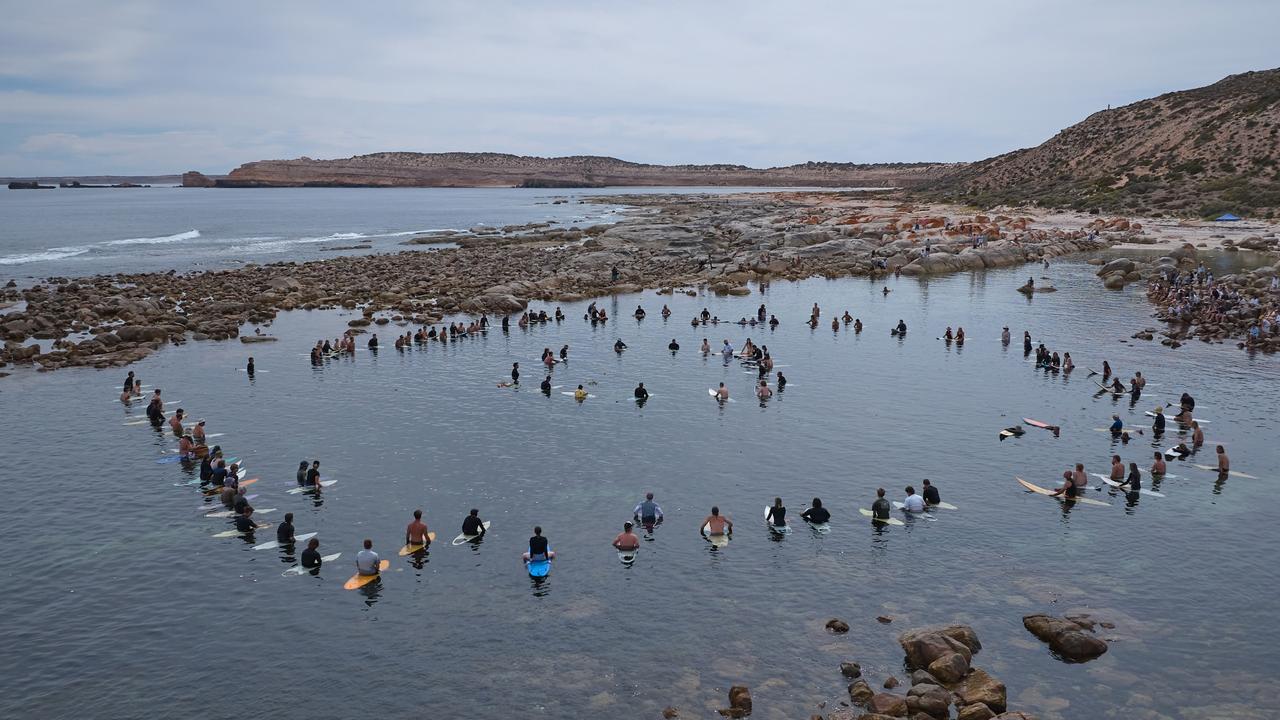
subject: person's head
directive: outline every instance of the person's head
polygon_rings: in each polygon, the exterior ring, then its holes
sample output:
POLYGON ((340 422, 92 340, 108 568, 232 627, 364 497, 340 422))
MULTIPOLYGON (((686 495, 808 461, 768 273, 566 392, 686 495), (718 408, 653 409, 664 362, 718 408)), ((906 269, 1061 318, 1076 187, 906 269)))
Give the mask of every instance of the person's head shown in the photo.
POLYGON ((519 363, 518 362, 514 362, 513 364, 513 368, 517 368, 519 367, 519 363))
POLYGON ((308 465, 307 460, 302 460, 304 461, 300 461, 299 469, 305 469, 308 465))
POLYGON ((533 530, 535 536, 541 536, 542 532, 542 528, 539 526, 535 526, 533 530))
POLYGON ((471 517, 477 517, 478 515, 478 509, 472 508, 469 513, 471 517))
POLYGON ((624 524, 624 532, 631 532, 633 528, 633 523, 630 521, 626 521, 624 524))
POLYGON ((577 387, 577 390, 584 390, 583 385, 579 384, 577 387))
POLYGON ((285 514, 284 518, 284 522, 288 523, 292 523, 294 515, 290 512, 285 514))
POLYGON ((1135 462, 1129 462, 1129 468, 1131 472, 1139 472, 1138 464, 1135 462))
POLYGON ((413 518, 414 516, 415 520, 420 520, 422 516, 422 510, 420 509, 416 509, 413 513, 413 518))
POLYGON ((311 550, 315 550, 319 545, 319 540, 313 536, 308 542, 307 548, 311 550))
POLYGON ((250 516, 254 512, 254 508, 249 505, 245 505, 242 510, 242 515, 246 516, 250 516))
POLYGON ((1069 481, 1072 479, 1072 474, 1070 470, 1066 471, 1064 471, 1063 475, 1063 479, 1069 481))
POLYGON ((193 438, 190 433, 182 435, 182 439, 188 442, 193 442, 193 438))
POLYGON ((777 507, 781 507, 782 505, 782 499, 779 497, 775 497, 774 502, 774 506, 777 507))
POLYGON ((723 382, 720 382, 719 385, 720 388, 724 388, 724 386, 725 386, 723 382))
POLYGON ((1083 471, 1084 468, 1082 463, 1077 463, 1074 468, 1078 471, 1083 471))
POLYGON ((915 492, 914 486, 910 485, 906 486, 905 491, 908 495, 913 495, 915 492))
POLYGON ((1225 453, 1225 451, 1224 446, 1220 445, 1216 445, 1216 453, 1221 454, 1225 453))
POLYGON ((184 409, 180 408, 178 408, 175 413, 177 417, 181 417, 185 414, 184 409))
POLYGON ((652 501, 654 497, 654 493, 650 492, 647 492, 645 496, 646 500, 651 501, 652 501))
POLYGON ((242 486, 237 488, 236 487, 235 492, 239 495, 244 496, 246 493, 246 487, 242 486))
POLYGON ((929 479, 923 479, 922 484, 925 487, 929 487, 931 484, 929 479))
POLYGON ((225 468, 226 466, 225 459, 221 458, 219 458, 217 462, 217 467, 220 468, 225 468))
POLYGON ((884 488, 878 488, 876 492, 878 498, 882 498, 885 496, 885 492, 886 492, 884 488))
POLYGON ((1159 460, 1163 459, 1162 453, 1158 451, 1157 451, 1153 453, 1153 455, 1154 459, 1159 460))
POLYGON ((816 497, 812 499, 811 504, 813 508, 822 508, 822 501, 816 497))
POLYGON ((1142 373, 1140 371, 1136 371, 1135 374, 1136 377, 1142 377, 1142 373))
POLYGON ((203 428, 206 423, 206 421, 205 420, 201 420, 197 422, 197 425, 202 428, 203 428))
POLYGON ((1113 421, 1117 421, 1121 419, 1120 418, 1118 414, 1113 414, 1113 421))
POLYGON ((711 509, 711 515, 714 516, 719 516, 720 512, 718 506, 713 506, 711 509))
POLYGON ((1113 454, 1112 459, 1113 464, 1117 464, 1121 463, 1121 459, 1119 455, 1114 455, 1113 454))
POLYGON ((638 385, 638 387, 642 388, 644 387, 644 383, 643 382, 639 382, 638 385))
POLYGON ((363 548, 367 550, 372 549, 372 540, 367 538, 363 540, 363 548))
POLYGON ((315 459, 312 463, 312 468, 315 469, 319 467, 320 465, 320 461, 316 460, 315 459))

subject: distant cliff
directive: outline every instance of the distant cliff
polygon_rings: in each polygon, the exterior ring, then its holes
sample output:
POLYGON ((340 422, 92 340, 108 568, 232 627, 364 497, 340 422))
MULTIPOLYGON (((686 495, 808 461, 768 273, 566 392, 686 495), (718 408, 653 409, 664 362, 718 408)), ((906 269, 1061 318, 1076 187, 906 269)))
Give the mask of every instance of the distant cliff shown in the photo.
POLYGON ((760 170, 740 165, 654 165, 628 162, 610 157, 584 156, 545 158, 493 153, 427 153, 387 152, 330 160, 299 159, 254 161, 241 166, 225 177, 214 180, 195 172, 184 174, 184 185, 207 187, 211 183, 219 187, 551 187, 660 186, 818 186, 825 187, 864 186, 879 187, 892 186, 913 187, 950 171, 955 165, 928 163, 859 164, 845 163, 808 163, 760 170))

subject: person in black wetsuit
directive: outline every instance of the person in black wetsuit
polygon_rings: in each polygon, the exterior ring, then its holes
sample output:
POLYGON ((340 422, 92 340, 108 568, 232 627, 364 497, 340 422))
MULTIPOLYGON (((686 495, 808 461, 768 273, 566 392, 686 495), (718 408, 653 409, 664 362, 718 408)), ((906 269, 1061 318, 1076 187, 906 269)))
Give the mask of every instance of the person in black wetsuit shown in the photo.
POLYGON ((1134 493, 1141 490, 1141 473, 1136 462, 1129 463, 1129 472, 1125 481, 1126 489, 1129 493, 1134 493))
POLYGON ((551 391, 552 387, 551 382, 551 376, 547 375, 541 383, 540 385, 540 389, 544 394, 549 395, 551 391))
POLYGON ((277 541, 281 546, 292 545, 295 541, 294 536, 293 513, 285 513, 284 520, 277 527, 277 541))
POLYGON ((830 516, 830 512, 823 507, 820 499, 815 497, 812 501, 812 506, 801 514, 802 519, 812 524, 819 525, 829 522, 830 516))
POLYGON ((775 497, 774 504, 769 509, 766 519, 773 527, 780 528, 786 526, 786 509, 783 505, 780 497, 775 497))
POLYGON ((875 520, 889 520, 892 506, 885 496, 885 490, 882 488, 877 488, 877 498, 872 505, 871 511, 875 520))
POLYGON ((124 384, 123 393, 128 393, 132 392, 135 375, 134 371, 129 371, 124 384))
POLYGON ((900 319, 900 320, 895 329, 898 335, 903 335, 907 331, 907 327, 904 320, 900 319))
POLYGON ((1024 357, 1028 355, 1032 352, 1032 341, 1030 333, 1026 331, 1024 331, 1023 341, 1024 357))
POLYGON ((628 347, 620 338, 615 341, 614 346, 614 351, 619 354, 628 347))
POLYGON ((252 518, 253 508, 247 505, 242 512, 235 517, 236 530, 242 533, 252 534, 259 526, 252 518))
POLYGON ((372 350, 376 350, 379 346, 378 339, 376 334, 377 333, 373 334, 368 342, 367 347, 372 350))
POLYGON ((642 382, 634 389, 634 396, 636 400, 647 400, 649 397, 649 393, 642 382))
POLYGON ((147 416, 152 425, 159 425, 164 421, 163 404, 160 390, 156 388, 146 410, 147 416))
POLYGON ((318 460, 315 460, 307 471, 304 480, 303 485, 309 487, 319 486, 320 478, 319 468, 320 464, 318 460))
POLYGON ((679 344, 674 337, 668 345, 668 350, 674 353, 680 349, 679 344))
POLYGON ((519 370, 519 362, 514 362, 512 368, 511 372, 512 384, 518 384, 520 375, 519 370))
POLYGON ((309 569, 318 570, 322 565, 323 561, 317 549, 319 545, 319 540, 313 537, 308 542, 307 547, 303 552, 301 556, 301 567, 309 569))
POLYGON ((299 465, 296 476, 297 484, 301 486, 305 485, 308 472, 308 464, 306 460, 302 460, 299 465))
POLYGON ((246 370, 247 374, 253 375, 255 371, 254 358, 250 356, 247 363, 246 370))
POLYGON ((529 540, 529 551, 524 554, 525 561, 540 561, 554 559, 555 553, 549 550, 549 544, 547 539, 542 536, 542 528, 536 525, 534 529, 534 534, 529 540))
POLYGON ((210 479, 214 486, 220 487, 226 485, 227 470, 224 458, 218 458, 215 463, 211 472, 210 479))
POLYGON ((937 505, 941 503, 940 494, 937 488, 927 479, 923 479, 922 496, 925 502, 929 505, 937 505))
POLYGON ((486 532, 483 522, 478 515, 478 509, 473 508, 465 519, 462 524, 462 534, 468 536, 483 537, 486 532))
POLYGON ((1166 422, 1162 406, 1156 406, 1154 421, 1152 426, 1153 432, 1156 436, 1162 435, 1164 431, 1166 422))
POLYGON ((776 372, 776 383, 779 390, 784 389, 787 383, 787 379, 781 371, 776 372))

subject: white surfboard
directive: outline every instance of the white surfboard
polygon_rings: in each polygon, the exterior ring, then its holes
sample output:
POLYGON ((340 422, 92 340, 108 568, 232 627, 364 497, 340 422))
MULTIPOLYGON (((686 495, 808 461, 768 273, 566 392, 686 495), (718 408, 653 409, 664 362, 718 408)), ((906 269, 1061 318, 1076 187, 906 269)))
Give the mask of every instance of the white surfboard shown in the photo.
MULTIPOLYGON (((461 534, 454 538, 451 544, 455 546, 465 544, 481 536, 477 535, 469 535, 461 534)), ((484 521, 482 524, 483 528, 487 531, 491 525, 491 521, 484 521)))
POLYGON ((860 514, 873 519, 874 522, 897 526, 901 526, 905 524, 904 522, 896 518, 880 519, 875 519, 874 514, 871 510, 863 508, 859 509, 860 514))
MULTIPOLYGON (((576 397, 575 392, 562 391, 561 394, 567 396, 572 397, 576 397)), ((588 398, 592 398, 597 397, 593 394, 589 393, 585 396, 588 398)))
POLYGON ((764 516, 767 524, 772 532, 783 534, 790 533, 791 529, 789 525, 785 524, 781 526, 773 525, 769 520, 769 514, 772 507, 767 505, 764 510, 764 516))
MULTIPOLYGON (((224 510, 211 513, 205 515, 206 518, 229 518, 234 517, 237 513, 233 510, 224 510)), ((275 508, 270 508, 258 509, 254 508, 254 515, 256 516, 272 512, 278 510, 275 508)))
MULTIPOLYGON (((287 494, 293 494, 295 495, 304 493, 314 491, 314 486, 302 486, 300 487, 296 487, 287 491, 287 494)), ((323 480, 318 483, 320 487, 324 488, 333 486, 338 480, 323 480)))
MULTIPOLYGON (((1127 492, 1130 487, 1126 484, 1115 481, 1105 476, 1097 474, 1092 474, 1099 478, 1104 484, 1110 487, 1127 492)), ((1140 489, 1139 492, 1143 495, 1147 495, 1164 499, 1165 495, 1156 491, 1140 489)))
MULTIPOLYGON (((280 543, 277 541, 270 541, 255 546, 251 549, 256 550, 274 549, 280 547, 280 543)), ((300 535, 295 535, 295 542, 303 542, 310 539, 318 534, 317 531, 300 535)))
POLYGON ((623 551, 618 551, 618 558, 621 563, 626 566, 630 566, 634 564, 638 554, 638 548, 637 550, 623 551))
MULTIPOLYGON (((243 532, 233 529, 211 535, 214 538, 226 538, 243 536, 248 534, 247 532, 243 532)), ((265 530, 270 528, 271 524, 264 524, 255 528, 255 531, 260 530, 265 530)))
MULTIPOLYGON (((1192 421, 1203 424, 1211 423, 1211 421, 1197 417, 1193 417, 1192 420, 1187 421, 1184 423, 1175 420, 1175 416, 1163 413, 1162 414, 1167 422, 1178 422, 1189 425, 1192 421)), ((1153 418, 1157 416, 1153 411, 1146 411, 1145 415, 1153 418)))
POLYGON ((702 533, 713 546, 719 547, 723 547, 730 543, 730 538, 727 533, 715 535, 710 534, 710 527, 709 523, 705 523, 701 530, 702 533))
MULTIPOLYGON (((1251 479, 1259 479, 1258 477, 1241 472, 1231 470, 1227 472, 1229 476, 1251 479)), ((1214 466, 1198 464, 1194 464, 1194 467, 1203 470, 1210 471, 1215 473, 1219 472, 1218 468, 1214 466)))
MULTIPOLYGON (((288 568, 282 572, 282 576, 300 575, 308 572, 314 568, 303 568, 300 563, 288 568)), ((326 564, 338 559, 343 553, 334 553, 336 554, 326 555, 321 557, 322 563, 326 564)))

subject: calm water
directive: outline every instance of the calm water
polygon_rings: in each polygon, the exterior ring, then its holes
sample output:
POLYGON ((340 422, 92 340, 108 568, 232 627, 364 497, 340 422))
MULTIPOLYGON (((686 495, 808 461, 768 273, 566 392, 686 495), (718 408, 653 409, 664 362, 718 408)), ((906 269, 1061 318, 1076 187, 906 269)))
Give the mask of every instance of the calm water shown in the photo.
MULTIPOLYGON (((189 470, 152 461, 174 443, 146 426, 123 424, 144 414, 114 402, 124 370, 17 374, 0 385, 4 430, 0 453, 11 500, 0 513, 0 532, 11 555, 0 611, 6 643, 0 659, 0 717, 104 717, 260 715, 350 717, 364 695, 387 717, 652 717, 669 704, 696 718, 723 704, 729 684, 749 684, 759 718, 803 718, 846 696, 838 662, 856 659, 873 684, 902 671, 896 633, 927 622, 972 622, 986 647, 976 661, 1009 685, 1011 706, 1050 718, 1265 718, 1280 713, 1270 655, 1280 636, 1272 618, 1280 574, 1267 554, 1277 531, 1262 494, 1274 487, 1280 369, 1275 358, 1193 343, 1179 350, 1119 341, 1150 322, 1141 292, 1100 293, 1088 265, 1062 262, 1047 271, 1062 291, 1029 301, 1014 291, 1028 268, 926 281, 890 280, 891 295, 865 280, 782 282, 747 298, 624 296, 604 301, 615 319, 593 329, 570 304, 567 322, 402 353, 389 347, 394 325, 382 328, 383 350, 311 369, 304 354, 314 338, 338 335, 348 316, 325 312, 282 314, 270 331, 283 339, 272 345, 193 343, 159 352, 132 369, 224 436, 216 440, 251 466, 257 507, 295 511, 298 533, 319 530, 323 552, 344 554, 317 577, 281 577, 291 559, 235 539, 212 539, 227 523, 202 517, 189 470), (1186 389, 1198 399, 1209 442, 1226 442, 1235 468, 1265 479, 1225 481, 1176 461, 1155 497, 1073 508, 1019 490, 1014 473, 1048 486, 1075 460, 1104 473, 1113 447, 1104 428, 1113 411, 1142 426, 1141 411, 1186 389), (1022 614, 1081 610, 1115 622, 1110 653, 1087 665, 1063 665, 1021 627, 1022 614), (894 496, 926 476, 960 509, 878 532, 856 513, 882 485, 894 496), (762 408, 750 395, 754 375, 697 354, 699 340, 766 343, 792 384, 762 408), (628 569, 607 544, 645 490, 654 491, 668 516, 628 569), (830 534, 819 537, 800 525, 784 539, 772 536, 761 521, 764 504, 779 493, 795 516, 815 494, 835 513, 830 534), (1125 376, 1140 368, 1151 382, 1139 407, 1096 396, 1084 368, 1106 359, 1125 376), (557 385, 594 382, 588 402, 537 393, 540 350, 567 343, 571 362, 554 370, 557 385), (1025 328, 1082 366, 1070 377, 1047 375, 1025 362, 1016 339, 1025 328), (364 537, 393 562, 391 570, 367 592, 341 589, 364 537), (533 585, 518 558, 536 522, 561 554, 549 581, 533 585), (750 315, 762 300, 784 323, 776 330, 689 327, 688 319, 705 305, 724 319, 750 315), (394 556, 415 506, 442 537, 420 563, 394 556), (319 503, 286 493, 300 459, 318 458, 335 484, 319 503), (696 529, 714 502, 739 524, 731 545, 713 552, 696 529), (827 320, 847 308, 867 325, 861 336, 802 325, 815 300, 827 320), (489 536, 474 548, 448 545, 471 506, 494 524, 489 536), (1031 429, 1025 437, 998 443, 996 432, 1024 416, 1061 424, 1062 438, 1031 429), (962 350, 935 340, 947 324, 964 326, 970 340, 962 350), (522 362, 526 388, 497 389, 513 361, 522 362), (723 380, 737 401, 721 407, 705 391, 723 380), (655 395, 642 409, 628 399, 637 380, 655 395), (847 637, 823 632, 830 616, 850 622, 847 637), (887 334, 900 317, 912 328, 904 342, 887 334), (238 370, 250 352, 258 359, 255 379, 238 370), (1016 335, 1008 350, 997 341, 1003 323, 1016 335), (638 302, 650 312, 642 324, 628 317, 638 302), (620 358, 609 349, 617 336, 631 346, 620 358), (667 324, 657 314, 664 299, 676 313, 667 324), (673 357, 665 345, 674 336, 684 348, 673 357)), ((1140 437, 1119 452, 1147 467, 1153 447, 1140 437)))
POLYGON ((583 196, 670 192, 735 192, 752 188, 619 188, 584 190, 395 188, 377 189, 312 188, 248 189, 167 188, 0 191, 0 280, 144 271, 223 269, 251 262, 305 261, 343 255, 405 250, 403 240, 426 232, 551 221, 563 226, 617 221, 619 206, 578 203, 583 196), (366 250, 331 250, 366 243, 373 247, 366 250))

